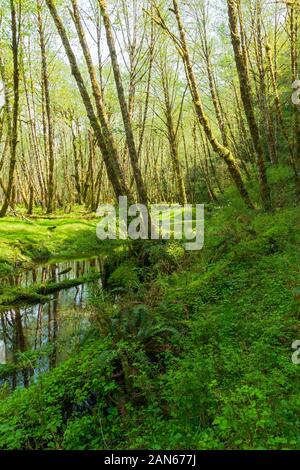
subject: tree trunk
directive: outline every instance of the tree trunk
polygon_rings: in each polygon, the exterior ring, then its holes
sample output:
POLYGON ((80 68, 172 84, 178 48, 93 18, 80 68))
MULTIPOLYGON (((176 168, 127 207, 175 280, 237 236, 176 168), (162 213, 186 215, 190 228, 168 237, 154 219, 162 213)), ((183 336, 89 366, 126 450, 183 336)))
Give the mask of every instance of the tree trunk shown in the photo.
POLYGON ((37 0, 37 6, 38 28, 40 43, 41 54, 42 78, 44 93, 47 124, 47 131, 45 134, 45 146, 48 154, 48 173, 46 207, 47 214, 52 213, 54 208, 54 167, 55 163, 54 148, 54 141, 53 124, 51 108, 49 85, 48 68, 46 52, 45 38, 44 33, 44 27, 42 19, 42 9, 40 0, 37 0), (46 144, 48 139, 48 145, 46 144))
POLYGON ((230 30, 232 43, 240 86, 240 91, 244 109, 248 124, 253 143, 256 153, 259 176, 260 189, 262 204, 266 210, 271 210, 271 203, 270 190, 268 185, 265 162, 263 151, 258 128, 255 117, 251 93, 250 83, 248 75, 248 71, 246 63, 245 56, 241 47, 241 40, 238 28, 237 8, 239 5, 239 0, 227 0, 230 30))
POLYGON ((78 66, 76 58, 69 41, 66 30, 55 6, 54 0, 46 0, 46 2, 60 36, 69 61, 72 73, 75 79, 91 125, 93 129, 105 164, 107 169, 107 173, 115 194, 117 200, 119 196, 127 196, 131 198, 131 196, 120 168, 119 163, 116 159, 112 159, 109 151, 107 147, 106 140, 103 134, 92 104, 89 94, 78 66))

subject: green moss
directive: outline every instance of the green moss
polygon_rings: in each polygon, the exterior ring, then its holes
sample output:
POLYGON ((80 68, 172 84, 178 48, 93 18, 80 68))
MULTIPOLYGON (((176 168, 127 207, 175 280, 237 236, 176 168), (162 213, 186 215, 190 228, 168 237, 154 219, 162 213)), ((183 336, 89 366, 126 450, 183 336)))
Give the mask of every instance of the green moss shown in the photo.
POLYGON ((11 287, 2 286, 0 289, 0 305, 5 306, 9 306, 13 304, 22 302, 29 303, 34 303, 43 302, 49 300, 47 296, 62 289, 66 289, 80 285, 88 282, 92 282, 100 278, 100 274, 96 273, 92 273, 78 278, 55 283, 56 282, 52 282, 46 283, 42 285, 37 284, 29 288, 11 287))
POLYGON ((97 253, 101 250, 102 246, 101 242, 96 238, 96 221, 89 221, 82 219, 77 219, 67 218, 51 220, 47 219, 36 219, 33 223, 14 218, 5 218, 0 220, 0 274, 6 274, 9 266, 13 268, 38 260, 43 260, 52 257, 61 257, 65 258, 82 257, 97 253))
POLYGON ((108 279, 108 285, 112 288, 117 288, 130 289, 135 290, 139 288, 140 284, 140 269, 136 267, 134 263, 130 261, 126 261, 119 265, 110 275, 108 279))

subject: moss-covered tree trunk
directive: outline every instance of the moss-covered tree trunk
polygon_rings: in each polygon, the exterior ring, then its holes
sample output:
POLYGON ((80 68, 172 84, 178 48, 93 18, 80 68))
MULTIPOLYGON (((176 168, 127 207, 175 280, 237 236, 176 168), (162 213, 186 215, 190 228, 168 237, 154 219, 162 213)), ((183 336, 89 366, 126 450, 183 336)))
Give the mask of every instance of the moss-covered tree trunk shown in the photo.
POLYGON ((103 134, 98 120, 94 110, 93 105, 85 84, 81 73, 79 69, 75 55, 73 51, 65 28, 56 8, 54 0, 46 0, 46 2, 59 34, 69 61, 72 73, 75 79, 92 128, 95 134, 107 171, 108 176, 113 188, 116 198, 122 195, 126 195, 131 198, 130 192, 126 184, 124 176, 122 172, 118 161, 114 158, 112 156, 107 146, 106 139, 103 134))
MULTIPOLYGON (((17 20, 17 14, 15 0, 10 0, 11 17, 12 39, 13 65, 13 90, 14 98, 12 114, 12 122, 10 126, 10 158, 8 180, 7 188, 5 194, 3 205, 0 212, 0 217, 4 217, 6 214, 10 203, 13 190, 15 170, 17 158, 18 132, 19 104, 20 99, 19 88, 19 32, 20 18, 17 20)), ((9 115, 7 119, 11 119, 9 115)))
POLYGON ((213 149, 225 162, 229 172, 241 196, 249 208, 255 208, 251 200, 243 180, 239 167, 235 158, 230 149, 226 147, 219 142, 214 134, 209 120, 205 113, 204 109, 190 57, 184 28, 177 0, 173 0, 173 7, 177 22, 180 38, 181 55, 185 66, 185 69, 197 117, 213 149))
POLYGON ((129 154, 140 202, 147 205, 148 203, 148 196, 146 188, 139 165, 138 154, 135 143, 131 119, 125 96, 121 74, 119 65, 111 23, 107 9, 107 6, 105 0, 98 0, 99 2, 100 9, 103 20, 106 33, 107 44, 109 49, 112 66, 117 92, 119 102, 126 136, 126 140, 129 154))
MULTIPOLYGON (((293 84, 298 78, 298 11, 297 7, 292 3, 288 6, 289 12, 289 22, 290 44, 291 64, 292 80, 293 84)), ((300 182, 299 178, 300 160, 300 128, 299 111, 298 106, 293 106, 293 158, 295 178, 298 196, 300 193, 300 182)))
POLYGON ((178 145, 178 139, 175 125, 174 120, 171 100, 169 86, 168 73, 166 64, 165 60, 161 57, 160 64, 160 68, 164 99, 164 112, 166 120, 167 134, 172 162, 174 170, 181 204, 187 204, 187 199, 184 178, 179 156, 178 145))
POLYGON ((262 204, 266 210, 271 210, 271 202, 270 191, 267 179, 265 160, 258 127, 255 117, 249 77, 246 60, 241 47, 241 40, 238 25, 238 10, 239 0, 227 0, 229 22, 231 38, 240 87, 240 91, 244 109, 253 143, 254 148, 256 152, 256 157, 259 176, 260 191, 262 204))
POLYGON ((37 8, 38 28, 40 44, 41 54, 42 84, 44 93, 43 92, 43 97, 45 100, 45 104, 47 124, 47 131, 44 136, 46 152, 48 155, 48 170, 47 181, 46 208, 47 214, 52 213, 54 208, 54 167, 55 163, 54 146, 54 140, 53 123, 50 94, 49 83, 48 68, 46 48, 43 19, 42 18, 42 8, 40 0, 37 0, 37 8))
POLYGON ((75 25, 82 50, 84 55, 88 70, 93 92, 98 117, 107 149, 110 155, 111 162, 117 162, 117 167, 116 169, 117 173, 122 174, 121 178, 125 181, 125 177, 123 173, 119 162, 120 162, 118 151, 113 135, 110 128, 107 112, 102 93, 101 87, 97 79, 96 71, 94 66, 82 23, 78 6, 77 0, 72 0, 72 17, 75 25))

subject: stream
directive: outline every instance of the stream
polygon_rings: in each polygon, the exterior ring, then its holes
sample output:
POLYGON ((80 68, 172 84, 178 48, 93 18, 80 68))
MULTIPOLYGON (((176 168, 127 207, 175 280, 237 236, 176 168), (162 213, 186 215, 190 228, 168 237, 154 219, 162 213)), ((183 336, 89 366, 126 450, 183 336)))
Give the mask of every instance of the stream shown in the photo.
MULTIPOLYGON (((96 289, 101 289, 101 278, 99 280, 60 290, 51 295, 48 301, 31 305, 20 303, 7 307, 0 307, 0 386, 7 381, 11 390, 19 386, 27 386, 34 382, 41 373, 54 367, 62 361, 68 358, 69 354, 80 347, 84 335, 90 326, 91 310, 88 305, 89 296, 96 289)), ((89 274, 103 272, 103 261, 101 257, 82 260, 71 260, 53 263, 37 265, 31 269, 0 280, 1 284, 14 287, 30 288, 33 284, 41 284, 49 282, 59 282, 76 279, 89 274)))

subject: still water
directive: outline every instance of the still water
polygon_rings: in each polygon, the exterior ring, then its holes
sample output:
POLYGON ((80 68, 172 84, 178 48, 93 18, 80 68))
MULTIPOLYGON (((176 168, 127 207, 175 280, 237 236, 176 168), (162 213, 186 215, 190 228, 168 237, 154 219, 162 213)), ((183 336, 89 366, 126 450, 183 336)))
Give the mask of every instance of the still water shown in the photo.
MULTIPOLYGON (((0 386, 5 381, 9 383, 9 388, 13 389, 19 386, 27 386, 36 380, 40 373, 55 367, 59 362, 66 359, 71 352, 79 348, 83 337, 90 326, 91 310, 88 304, 89 297, 96 290, 101 289, 101 278, 99 280, 67 289, 60 290, 53 294, 47 302, 34 305, 25 305, 21 304, 0 308, 0 386)), ((0 280, 2 284, 27 288, 37 283, 54 282, 76 279, 95 272, 100 274, 103 270, 103 260, 99 258, 77 261, 66 261, 45 265, 39 265, 30 270, 0 280)))

